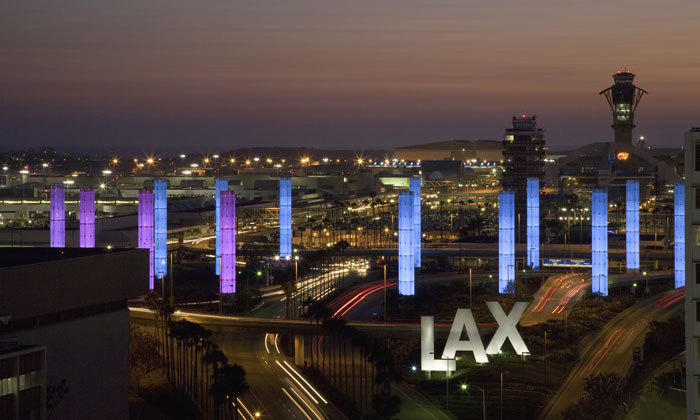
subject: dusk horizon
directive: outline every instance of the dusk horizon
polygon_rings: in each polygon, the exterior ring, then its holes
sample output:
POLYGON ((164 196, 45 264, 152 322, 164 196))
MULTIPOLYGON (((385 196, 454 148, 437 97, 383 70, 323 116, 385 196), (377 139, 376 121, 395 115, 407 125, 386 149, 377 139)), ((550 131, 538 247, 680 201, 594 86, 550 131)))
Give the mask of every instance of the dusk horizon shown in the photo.
POLYGON ((565 5, 547 1, 524 5, 501 2, 357 2, 341 5, 306 1, 291 5, 279 1, 263 4, 230 4, 219 2, 203 7, 182 2, 152 2, 101 3, 81 2, 60 6, 43 0, 38 3, 12 2, 3 5, 1 50, 8 63, 0 71, 0 87, 5 94, 0 106, 0 131, 4 148, 51 146, 71 150, 98 143, 126 149, 221 150, 240 147, 297 145, 303 147, 384 149, 450 139, 501 139, 513 115, 537 115, 550 149, 567 151, 592 142, 613 140, 609 107, 598 92, 612 85, 612 73, 626 69, 636 73, 635 83, 649 92, 637 109, 635 136, 644 135, 651 147, 681 146, 684 130, 700 123, 691 106, 700 99, 696 53, 700 30, 692 23, 700 14, 698 2, 678 0, 662 5, 649 1, 565 5))

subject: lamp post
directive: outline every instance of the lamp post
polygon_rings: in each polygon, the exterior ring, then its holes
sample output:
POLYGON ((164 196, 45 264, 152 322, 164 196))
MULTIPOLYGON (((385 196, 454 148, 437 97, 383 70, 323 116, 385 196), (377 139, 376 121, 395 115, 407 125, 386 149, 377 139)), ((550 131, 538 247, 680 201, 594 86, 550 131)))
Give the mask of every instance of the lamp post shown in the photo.
POLYGON ((469 271, 469 299, 470 309, 472 309, 472 269, 470 266, 469 271))
MULTIPOLYGON (((449 361, 456 361, 456 358, 450 358, 443 356, 440 358, 447 361, 446 366, 446 410, 450 411, 449 410, 449 380, 450 372, 449 368, 450 366, 449 361)), ((434 352, 430 352, 430 354, 434 355, 434 352)))
MULTIPOLYGON (((298 262, 299 256, 297 255, 294 256, 295 268, 295 288, 297 287, 298 279, 298 262)), ((296 311, 296 305, 291 309, 294 311, 296 311)))
POLYGON ((486 420, 485 401, 485 393, 484 389, 475 385, 467 384, 463 384, 462 383, 461 388, 463 391, 467 391, 471 387, 481 391, 482 395, 482 404, 483 420, 486 420))
MULTIPOLYGON (((169 275, 170 279, 170 296, 169 298, 171 307, 174 307, 174 303, 175 299, 174 295, 173 276, 172 265, 173 267, 173 255, 171 252, 170 257, 170 271, 169 275)), ((164 277, 163 282, 166 281, 164 277)))
POLYGON ((509 371, 502 371, 500 374, 500 419, 502 420, 503 418, 503 376, 505 373, 509 373, 509 371))
MULTIPOLYGON (((528 352, 524 352, 522 353, 521 354, 521 383, 524 384, 524 363, 526 355, 530 355, 530 353, 528 352)), ((521 402, 521 418, 525 418, 524 413, 524 405, 522 401, 521 402)))
POLYGON ((642 273, 645 280, 645 294, 647 294, 649 293, 648 278, 647 273, 646 271, 642 271, 644 272, 642 273))
POLYGON ((384 322, 386 325, 387 321, 387 266, 385 262, 383 269, 384 283, 384 322))
POLYGON ((446 373, 446 410, 449 411, 449 379, 450 373, 449 368, 450 366, 449 361, 456 360, 455 358, 448 358, 443 356, 442 359, 447 360, 446 367, 447 368, 446 373))

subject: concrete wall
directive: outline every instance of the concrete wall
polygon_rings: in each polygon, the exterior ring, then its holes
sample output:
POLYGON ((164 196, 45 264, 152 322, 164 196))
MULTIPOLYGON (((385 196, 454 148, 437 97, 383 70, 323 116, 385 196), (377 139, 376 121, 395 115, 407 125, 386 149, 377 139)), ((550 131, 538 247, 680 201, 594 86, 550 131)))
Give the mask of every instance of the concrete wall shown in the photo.
MULTIPOLYGON (((147 292, 148 284, 148 250, 135 249, 108 253, 95 253, 91 255, 89 251, 76 258, 67 255, 80 255, 81 250, 66 250, 67 258, 19 266, 0 268, 0 315, 11 315, 13 320, 20 320, 44 314, 49 314, 75 308, 136 297, 147 292)), ((61 252, 61 250, 15 249, 4 249, 0 254, 0 258, 22 258, 22 252, 61 252)))
POLYGON ((23 344, 41 344, 46 346, 47 370, 47 385, 55 386, 65 379, 69 391, 51 416, 51 420, 71 420, 84 419, 119 420, 128 419, 129 351, 129 317, 128 308, 117 311, 98 314, 65 322, 50 324, 40 327, 20 331, 12 334, 13 340, 23 344))

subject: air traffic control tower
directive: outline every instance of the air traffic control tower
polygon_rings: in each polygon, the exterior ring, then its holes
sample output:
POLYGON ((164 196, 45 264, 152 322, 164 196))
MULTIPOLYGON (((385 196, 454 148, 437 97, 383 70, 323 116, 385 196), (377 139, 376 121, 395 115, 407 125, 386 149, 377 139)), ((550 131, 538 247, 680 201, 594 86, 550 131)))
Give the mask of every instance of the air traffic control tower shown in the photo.
POLYGON ((632 144, 632 131, 634 127, 634 113, 643 95, 648 92, 635 86, 633 82, 635 75, 629 71, 619 71, 613 75, 614 85, 600 92, 606 99, 610 106, 613 116, 613 126, 615 133, 615 143, 621 143, 632 144))

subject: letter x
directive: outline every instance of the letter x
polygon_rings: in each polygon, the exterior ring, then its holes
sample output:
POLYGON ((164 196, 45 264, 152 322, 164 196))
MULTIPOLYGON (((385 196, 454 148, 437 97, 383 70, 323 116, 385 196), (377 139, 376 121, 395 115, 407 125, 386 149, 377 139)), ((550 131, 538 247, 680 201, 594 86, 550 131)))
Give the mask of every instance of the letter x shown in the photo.
POLYGON ((522 339, 517 329, 517 324, 528 306, 528 302, 516 302, 510 313, 507 316, 498 302, 485 302, 499 326, 487 348, 486 353, 491 355, 499 353, 501 347, 505 342, 509 338, 518 356, 530 352, 522 339))

